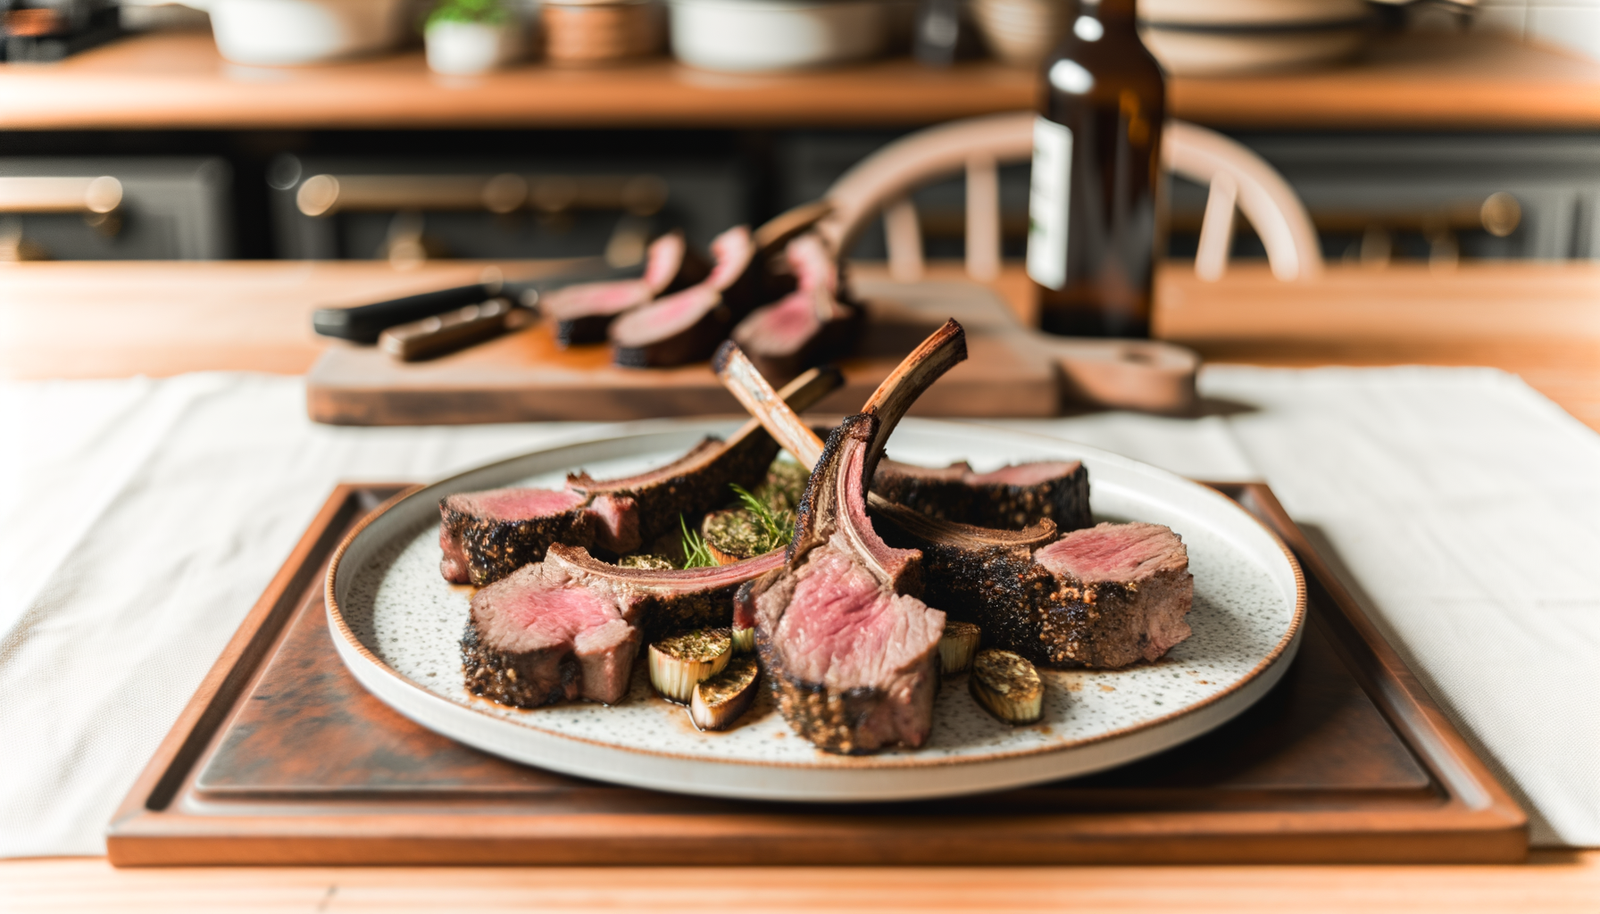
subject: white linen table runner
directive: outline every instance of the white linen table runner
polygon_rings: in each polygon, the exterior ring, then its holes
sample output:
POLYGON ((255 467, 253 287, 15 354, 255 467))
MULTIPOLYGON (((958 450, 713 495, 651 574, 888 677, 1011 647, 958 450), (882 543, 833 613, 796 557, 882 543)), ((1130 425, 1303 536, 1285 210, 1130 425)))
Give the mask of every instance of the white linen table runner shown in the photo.
MULTIPOLYGON (((102 854, 107 820, 220 651, 337 481, 424 481, 594 429, 583 423, 364 429, 320 426, 306 420, 302 379, 248 374, 197 374, 162 380, 0 382, 0 856, 102 854)), ((1536 845, 1600 846, 1600 536, 1600 438, 1514 377, 1492 370, 1427 368, 1279 370, 1208 366, 1200 387, 1223 407, 1192 421, 1112 412, 1054 420, 995 422, 1106 448, 1198 478, 1267 481, 1476 749, 1531 815, 1536 845)))

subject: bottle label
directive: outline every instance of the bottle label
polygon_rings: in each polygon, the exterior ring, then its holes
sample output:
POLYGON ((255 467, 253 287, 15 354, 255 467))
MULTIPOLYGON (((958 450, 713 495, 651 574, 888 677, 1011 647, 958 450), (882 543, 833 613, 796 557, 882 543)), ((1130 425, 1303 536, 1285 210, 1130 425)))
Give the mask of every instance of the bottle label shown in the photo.
POLYGON ((1072 149, 1072 133, 1069 128, 1040 116, 1035 119, 1033 156, 1030 181, 1029 232, 1027 252, 1027 272, 1034 281, 1048 288, 1058 290, 1066 284, 1067 241, 1072 149))

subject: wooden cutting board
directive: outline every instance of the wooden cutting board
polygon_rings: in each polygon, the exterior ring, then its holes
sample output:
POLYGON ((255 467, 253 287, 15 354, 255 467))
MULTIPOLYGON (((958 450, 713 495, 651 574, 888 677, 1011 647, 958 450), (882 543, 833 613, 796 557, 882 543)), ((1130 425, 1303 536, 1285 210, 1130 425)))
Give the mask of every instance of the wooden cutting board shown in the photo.
MULTIPOLYGON (((668 369, 630 369, 611 366, 607 347, 600 345, 560 350, 549 327, 541 322, 471 348, 425 362, 399 363, 376 348, 335 343, 314 366, 307 378, 308 411, 314 421, 355 425, 415 425, 557 420, 618 421, 672 416, 743 413, 704 363, 668 369)), ((913 406, 912 415, 1038 417, 1060 414, 1061 386, 1054 360, 989 288, 970 282, 897 283, 873 280, 856 282, 856 293, 868 302, 869 324, 851 357, 840 362, 847 384, 814 408, 820 414, 852 414, 908 352, 949 317, 960 321, 967 332, 969 359, 940 380, 913 406)))
POLYGON ((1307 572, 1308 614, 1302 649, 1282 681, 1251 709, 1209 734, 1150 758, 1097 775, 980 796, 895 804, 777 804, 678 796, 575 779, 498 759, 423 729, 364 691, 340 661, 328 634, 322 584, 329 557, 351 526, 401 486, 348 485, 337 490, 242 626, 125 800, 108 829, 109 858, 118 866, 221 864, 938 864, 1360 862, 1514 862, 1527 855, 1526 818, 1448 722, 1263 485, 1218 485, 1285 539, 1307 572))

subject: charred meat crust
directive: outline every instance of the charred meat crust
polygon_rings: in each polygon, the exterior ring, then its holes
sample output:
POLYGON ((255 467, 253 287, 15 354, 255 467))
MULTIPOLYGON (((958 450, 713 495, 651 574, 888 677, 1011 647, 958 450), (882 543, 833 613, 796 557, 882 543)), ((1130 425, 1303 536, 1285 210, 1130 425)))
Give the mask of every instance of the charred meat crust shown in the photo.
MULTIPOLYGON (((1047 667, 1112 669, 1159 657, 1189 634, 1183 618, 1192 604, 1192 576, 1185 567, 1163 569, 1135 580, 1086 582, 1066 572, 1053 572, 1034 558, 1049 542, 1001 544, 952 535, 929 536, 932 526, 908 533, 914 526, 892 522, 880 524, 888 543, 922 550, 927 601, 945 610, 953 619, 975 623, 982 629, 984 645, 1014 651, 1034 663, 1047 667)), ((1101 525, 1106 529, 1133 525, 1101 525)))
POLYGON ((1092 526, 1089 504, 1089 484, 1087 470, 1080 462, 1071 470, 1036 483, 1022 485, 1000 482, 977 481, 964 463, 937 472, 887 461, 880 463, 873 481, 873 491, 887 499, 932 517, 987 528, 1018 529, 1049 518, 1061 532, 1092 526))
POLYGON ((989 637, 990 626, 1011 622, 1006 607, 1022 605, 1021 599, 1030 590, 1032 578, 1049 574, 1034 566, 1032 552, 1058 539, 1055 525, 1048 518, 1020 531, 1001 531, 948 522, 930 523, 926 516, 900 505, 879 502, 871 508, 876 530, 890 547, 918 549, 922 554, 922 599, 948 613, 952 619, 976 623, 985 631, 985 643, 1001 643, 989 637), (992 607, 992 612, 980 613, 978 607, 992 607))
POLYGON ((591 548, 595 541, 595 521, 585 504, 559 514, 511 521, 482 517, 457 509, 450 498, 441 499, 441 547, 446 555, 442 567, 446 580, 483 586, 503 578, 525 564, 542 559, 551 545, 561 543, 591 548))
POLYGON ((471 693, 509 706, 530 708, 582 698, 613 703, 626 694, 633 661, 640 646, 664 636, 690 629, 728 627, 732 619, 734 593, 752 578, 782 565, 781 551, 720 568, 690 570, 623 568, 600 562, 581 549, 555 543, 543 563, 528 566, 476 593, 461 645, 465 683, 471 693))
POLYGON ((532 708, 567 700, 577 697, 581 671, 576 658, 569 655, 557 663, 558 674, 555 678, 542 674, 539 661, 527 655, 495 650, 486 645, 474 619, 468 618, 461 644, 461 649, 467 692, 506 706, 532 708))
POLYGON ((779 445, 763 430, 729 440, 729 444, 707 460, 700 449, 717 446, 714 439, 708 439, 682 460, 656 471, 627 479, 614 481, 596 481, 586 474, 569 476, 568 487, 592 496, 605 494, 633 499, 641 542, 648 543, 677 527, 680 514, 692 517, 727 502, 730 483, 752 490, 765 479, 768 467, 778 455, 779 445))
MULTIPOLYGON (((680 514, 693 516, 727 502, 730 482, 754 489, 764 478, 780 447, 757 421, 751 420, 724 444, 708 437, 669 465, 620 480, 599 481, 585 474, 569 476, 567 488, 576 504, 561 511, 530 516, 506 517, 461 510, 473 493, 460 493, 441 500, 441 572, 447 580, 484 586, 502 578, 526 563, 540 561, 554 543, 623 552, 675 529, 680 514)), ((793 408, 804 409, 838 387, 843 381, 837 369, 825 368, 809 372, 785 387, 782 396, 793 408)))
POLYGON ((735 616, 756 619, 756 646, 779 708, 794 731, 825 751, 846 754, 869 754, 897 744, 919 746, 927 738, 938 680, 937 647, 944 616, 909 595, 920 587, 919 557, 861 539, 875 537, 870 528, 853 532, 850 514, 865 507, 841 503, 846 498, 864 499, 864 478, 850 481, 843 474, 864 474, 864 464, 881 427, 875 416, 859 415, 847 419, 829 438, 800 505, 796 536, 787 551, 784 566, 739 589, 735 616), (842 655, 811 643, 842 622, 847 641, 870 635, 851 626, 876 624, 889 617, 896 619, 897 639, 882 646, 890 655, 871 658, 872 671, 848 650, 842 655), (835 606, 809 602, 802 592, 807 587, 850 608, 846 619, 827 618, 835 606), (799 671, 803 667, 826 668, 820 681, 799 671))
POLYGON ((736 592, 752 578, 779 565, 781 561, 777 552, 708 570, 650 569, 624 568, 599 561, 583 550, 556 545, 552 554, 571 567, 575 576, 627 594, 635 601, 630 616, 647 643, 663 636, 689 629, 731 627, 733 620, 733 603, 736 592), (730 581, 707 587, 699 582, 713 574, 730 581))

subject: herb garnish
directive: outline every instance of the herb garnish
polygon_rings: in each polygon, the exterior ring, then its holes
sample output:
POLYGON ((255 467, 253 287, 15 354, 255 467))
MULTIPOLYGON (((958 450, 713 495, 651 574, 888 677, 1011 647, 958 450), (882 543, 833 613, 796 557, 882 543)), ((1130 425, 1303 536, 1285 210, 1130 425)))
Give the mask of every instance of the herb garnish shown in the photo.
POLYGON ((703 537, 689 528, 684 517, 680 513, 680 525, 682 532, 682 549, 685 557, 683 567, 685 569, 716 566, 718 564, 704 541, 703 537))

